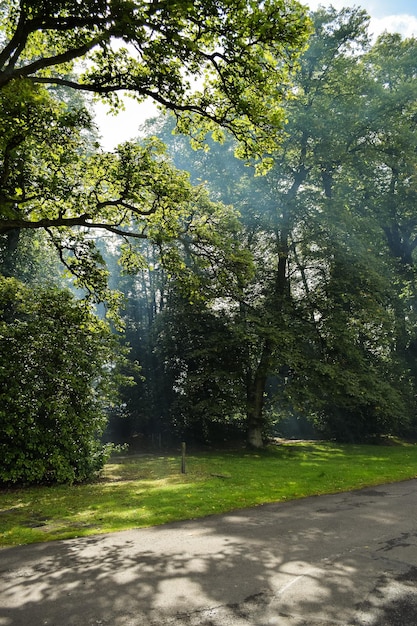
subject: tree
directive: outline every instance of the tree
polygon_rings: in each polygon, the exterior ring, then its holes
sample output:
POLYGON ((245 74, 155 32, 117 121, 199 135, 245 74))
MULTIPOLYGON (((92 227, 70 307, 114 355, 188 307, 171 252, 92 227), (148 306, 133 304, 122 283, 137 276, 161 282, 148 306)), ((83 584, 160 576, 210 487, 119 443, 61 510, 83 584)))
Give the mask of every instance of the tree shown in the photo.
POLYGON ((119 91, 127 91, 140 101, 149 97, 178 116, 178 129, 201 136, 222 126, 235 134, 246 152, 260 154, 275 141, 283 125, 282 102, 288 92, 291 71, 309 33, 309 22, 301 6, 295 1, 268 0, 261 5, 251 2, 159 2, 92 0, 81 3, 77 0, 43 1, 8 0, 1 3, 2 23, 0 62, 0 116, 3 126, 1 155, 3 164, 0 194, 0 232, 7 235, 21 228, 99 228, 133 236, 134 229, 125 229, 126 224, 139 222, 156 211, 156 206, 174 200, 155 171, 161 165, 152 148, 139 152, 131 146, 122 147, 116 155, 99 155, 91 160, 84 158, 85 147, 75 146, 83 129, 92 123, 84 111, 59 107, 43 86, 61 86, 106 97, 117 109, 119 91), (27 172, 40 157, 42 175, 33 177, 27 172), (75 64, 83 60, 86 70, 78 77, 74 75, 75 64), (81 175, 86 170, 91 179, 81 175))
POLYGON ((353 169, 359 182, 357 186, 359 193, 357 211, 376 224, 388 250, 395 272, 394 277, 396 290, 399 296, 394 304, 395 315, 394 328, 396 357, 413 379, 415 387, 417 380, 416 337, 416 315, 417 295, 415 278, 417 239, 417 221, 415 215, 415 205, 417 197, 416 182, 416 111, 415 104, 417 95, 415 82, 417 50, 416 38, 402 39, 400 35, 386 33, 380 36, 363 61, 369 76, 368 88, 363 103, 362 150, 365 158, 354 160, 353 169))
POLYGON ((392 326, 396 324, 394 310, 399 304, 398 296, 392 288, 395 283, 395 273, 377 223, 370 213, 366 194, 375 195, 375 206, 382 200, 375 181, 386 172, 371 157, 366 138, 368 119, 364 112, 374 110, 373 125, 381 124, 384 112, 373 99, 368 70, 363 61, 369 45, 367 34, 368 17, 364 11, 347 9, 340 12, 320 10, 313 16, 316 30, 303 57, 294 88, 298 97, 287 103, 287 137, 274 155, 274 166, 264 178, 255 178, 233 160, 233 143, 221 146, 198 158, 187 158, 185 140, 171 149, 176 162, 192 170, 194 179, 208 180, 208 186, 220 199, 232 202, 240 211, 243 230, 239 240, 254 255, 254 274, 237 299, 228 305, 229 323, 240 328, 243 346, 240 367, 241 376, 246 382, 248 442, 259 448, 268 425, 265 403, 268 395, 278 414, 288 409, 308 413, 327 434, 342 439, 359 440, 405 427, 410 416, 409 400, 412 396, 406 372, 396 357, 392 337, 392 326), (366 186, 357 174, 356 164, 362 164, 369 176, 366 186))
POLYGON ((268 378, 285 374, 286 385, 279 385, 280 403, 319 417, 318 423, 327 425, 327 434, 341 439, 360 440, 389 431, 407 423, 409 390, 405 384, 399 392, 390 331, 393 320, 391 308, 396 296, 391 287, 392 268, 387 257, 381 258, 384 244, 373 220, 367 219, 355 204, 361 194, 354 191, 362 185, 351 174, 351 163, 361 160, 363 141, 362 113, 369 83, 360 59, 368 49, 367 27, 368 17, 362 10, 346 9, 339 12, 329 9, 314 13, 315 33, 301 61, 301 68, 294 86, 299 98, 288 104, 288 139, 275 154, 275 165, 266 178, 267 187, 263 193, 264 217, 256 236, 256 250, 264 241, 267 251, 263 253, 264 265, 257 263, 262 272, 263 302, 258 300, 257 320, 253 326, 260 341, 251 376, 253 436, 259 445, 261 431, 265 421, 263 410, 268 378))
POLYGON ((178 232, 175 238, 169 237, 152 244, 149 240, 137 240, 124 250, 125 256, 136 260, 140 254, 145 261, 141 267, 137 266, 132 276, 108 259, 112 252, 109 248, 104 254, 108 268, 112 268, 110 284, 125 295, 125 303, 121 311, 127 341, 131 347, 131 357, 141 363, 140 379, 134 389, 128 388, 123 395, 124 411, 130 418, 122 423, 115 417, 111 424, 121 429, 135 431, 154 438, 162 434, 178 438, 179 433, 193 433, 194 439, 203 437, 203 431, 197 436, 199 426, 204 422, 204 432, 209 435, 209 424, 216 420, 226 419, 225 404, 231 405, 229 396, 237 397, 237 388, 232 392, 232 379, 227 393, 215 381, 219 372, 222 380, 231 379, 233 357, 229 342, 218 339, 223 335, 230 337, 228 329, 222 327, 217 318, 206 310, 207 305, 231 296, 237 292, 251 270, 250 258, 238 241, 239 226, 236 213, 231 208, 211 201, 201 189, 190 212, 184 211, 181 220, 177 219, 178 232), (184 370, 191 374, 192 369, 197 372, 193 382, 188 379, 186 392, 182 387, 184 370), (210 387, 211 407, 209 412, 203 389, 210 387), (194 407, 192 419, 186 416, 185 404, 189 408, 193 401, 194 407), (205 349, 207 357, 199 365, 195 365, 205 349), (194 401, 188 396, 193 388, 194 401), (181 318, 180 327, 175 331, 176 325, 181 318), (220 405, 214 409, 216 397, 220 405), (216 373, 211 372, 217 361, 216 373), (228 363, 222 369, 220 362, 228 363))
POLYGON ((229 316, 218 311, 214 312, 207 303, 197 302, 190 303, 188 299, 181 296, 174 283, 169 286, 169 291, 163 311, 156 318, 153 331, 154 339, 154 349, 162 371, 162 379, 167 383, 165 389, 166 398, 165 424, 178 441, 179 437, 189 441, 215 444, 233 436, 241 438, 245 409, 245 392, 240 370, 242 347, 241 338, 230 323, 229 316))
MULTIPOLYGON (((362 61, 370 43, 367 36, 368 17, 364 11, 347 9, 339 12, 329 9, 314 13, 315 33, 301 61, 301 69, 296 82, 299 98, 289 105, 289 139, 281 153, 277 153, 276 166, 270 177, 278 202, 281 261, 292 299, 292 325, 299 337, 290 356, 287 395, 296 406, 320 417, 319 422, 327 425, 327 434, 344 439, 360 439, 386 431, 390 422, 394 429, 401 416, 406 419, 405 404, 396 390, 396 380, 390 360, 392 349, 389 339, 389 326, 393 320, 389 310, 394 295, 390 288, 391 268, 386 258, 381 258, 383 243, 373 220, 359 211, 361 182, 352 176, 351 163, 361 162, 363 153, 364 102, 370 83, 362 61), (304 404, 303 393, 308 401, 304 404)), ((371 173, 374 165, 367 161, 371 173)))

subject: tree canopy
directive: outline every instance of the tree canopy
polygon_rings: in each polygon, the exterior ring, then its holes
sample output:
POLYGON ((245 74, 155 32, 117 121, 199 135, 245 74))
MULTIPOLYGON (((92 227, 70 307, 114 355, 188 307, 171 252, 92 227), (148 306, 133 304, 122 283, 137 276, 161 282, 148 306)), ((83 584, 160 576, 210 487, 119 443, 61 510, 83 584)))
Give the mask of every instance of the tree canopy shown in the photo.
POLYGON ((281 136, 284 122, 283 103, 290 94, 291 82, 299 54, 305 46, 311 25, 304 9, 296 0, 216 0, 212 1, 166 0, 0 0, 0 272, 1 373, 3 418, 0 430, 0 444, 5 461, 0 477, 3 482, 73 481, 88 478, 103 464, 104 451, 100 441, 109 389, 120 361, 115 337, 111 339, 109 326, 97 317, 87 298, 78 303, 62 282, 55 281, 49 252, 52 247, 78 287, 95 301, 120 302, 107 288, 108 273, 100 247, 105 233, 114 247, 115 236, 119 236, 121 262, 128 271, 140 271, 146 261, 138 243, 149 239, 157 249, 168 276, 176 280, 181 292, 202 301, 216 289, 223 293, 235 290, 247 270, 248 258, 233 238, 239 227, 233 210, 212 201, 201 185, 192 186, 186 173, 172 166, 162 143, 153 136, 143 142, 124 143, 111 153, 102 152, 96 140, 97 133, 89 109, 88 95, 103 99, 115 110, 122 105, 118 95, 126 92, 140 102, 148 97, 175 115, 177 130, 202 143, 209 132, 219 141, 226 130, 238 140, 242 156, 260 160, 281 136))
MULTIPOLYGON (((22 370, 29 389, 18 388, 16 375, 4 400, 11 416, 5 438, 35 423, 39 438, 32 446, 41 449, 41 425, 51 434, 74 419, 74 405, 89 425, 102 424, 96 393, 102 374, 114 372, 107 325, 92 318, 87 299, 79 303, 45 279, 44 259, 54 273, 46 239, 79 286, 96 297, 111 300, 108 282, 123 294, 121 313, 132 361, 141 365, 134 390, 122 383, 123 401, 113 410, 114 425, 120 415, 128 416, 132 429, 150 436, 165 434, 206 441, 246 431, 247 442, 257 448, 283 418, 307 417, 322 435, 353 441, 371 440, 382 435, 415 432, 417 371, 416 200, 416 40, 384 33, 373 44, 368 35, 369 16, 360 8, 320 9, 310 15, 315 30, 305 47, 310 22, 297 2, 224 0, 212 2, 71 1, 65 2, 0 2, 3 17, 0 94, 0 269, 4 275, 2 331, 6 348, 15 345, 36 371, 22 370), (124 143, 108 154, 99 148, 85 93, 106 99, 116 110, 125 91, 140 101, 151 96, 169 115, 150 122, 138 140, 124 143), (55 350, 53 319, 65 330, 56 333, 64 348, 64 364, 55 350), (262 173, 254 167, 266 155, 268 162, 262 173), (196 144, 210 145, 209 151, 195 151, 196 144), (83 380, 72 381, 65 365, 83 380), (21 402, 23 393, 31 400, 31 409, 21 402), (62 303, 62 317, 53 309, 62 303)), ((76 459, 64 470, 73 476, 76 459)), ((10 358, 5 348, 3 373, 10 358)))
POLYGON ((163 106, 177 112, 188 112, 226 127, 243 137, 245 119, 269 135, 274 130, 270 123, 283 118, 278 108, 288 85, 289 73, 308 33, 308 20, 301 4, 292 0, 266 0, 262 3, 237 0, 207 1, 167 0, 146 2, 142 0, 53 0, 3 0, 1 4, 3 31, 3 48, 0 54, 0 88, 17 78, 30 78, 33 82, 63 85, 108 96, 123 89, 131 91, 139 101, 149 96, 163 106), (79 78, 69 77, 68 73, 80 58, 85 62, 85 69, 79 78))
MULTIPOLYGON (((237 138, 244 155, 261 157, 280 137, 284 121, 283 102, 288 97, 294 68, 309 35, 310 21, 297 1, 267 0, 261 4, 251 1, 191 2, 187 0, 151 2, 126 0, 50 1, 3 0, 0 5, 2 19, 0 29, 0 232, 4 246, 12 255, 20 230, 44 228, 66 264, 69 252, 71 269, 85 286, 103 291, 104 275, 91 240, 86 242, 85 233, 92 228, 128 237, 148 237, 147 219, 152 215, 154 224, 162 216, 172 223, 176 212, 195 195, 185 176, 167 163, 161 145, 151 140, 144 146, 125 144, 111 154, 100 152, 94 143, 93 124, 87 109, 68 93, 90 93, 107 100, 116 110, 120 104, 118 93, 127 92, 139 101, 150 98, 177 116, 177 130, 190 134, 200 142, 210 130, 219 139, 224 128, 237 138)), ((166 220, 162 219, 160 230, 166 235, 166 220)))
POLYGON ((233 417, 244 414, 248 441, 260 447, 272 420, 307 415, 323 435, 359 442, 386 433, 411 432, 415 426, 415 403, 413 396, 416 372, 415 309, 415 222, 413 210, 415 194, 415 77, 416 41, 385 33, 372 46, 368 36, 369 16, 359 8, 339 11, 329 8, 313 13, 315 28, 294 83, 295 98, 286 103, 288 119, 284 140, 273 154, 275 164, 264 177, 254 177, 252 171, 233 157, 234 138, 201 154, 191 151, 186 138, 171 136, 172 123, 167 125, 162 135, 177 166, 191 171, 193 181, 205 180, 212 196, 236 207, 241 225, 235 236, 252 258, 252 273, 229 298, 207 300, 205 307, 192 306, 194 318, 182 301, 168 296, 170 284, 164 284, 165 307, 160 320, 158 346, 167 373, 173 380, 172 418, 195 432, 196 407, 203 406, 200 425, 219 419, 222 392, 230 402, 221 415, 226 428, 233 417), (219 367, 202 365, 215 350, 219 367), (226 368, 220 366, 233 353, 234 365, 226 368), (193 337, 185 347, 179 345, 182 336, 193 337), (227 344, 215 340, 217 336, 228 337, 227 344), (211 327, 210 335, 204 336, 204 327, 211 327))

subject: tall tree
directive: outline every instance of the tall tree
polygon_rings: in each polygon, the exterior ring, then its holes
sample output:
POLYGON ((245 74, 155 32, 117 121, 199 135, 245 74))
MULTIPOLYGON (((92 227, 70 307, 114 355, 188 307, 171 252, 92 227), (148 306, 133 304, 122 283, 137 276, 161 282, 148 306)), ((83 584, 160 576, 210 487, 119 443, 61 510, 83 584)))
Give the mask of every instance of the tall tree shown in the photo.
POLYGON ((357 211, 375 221, 382 234, 396 270, 395 277, 396 288, 399 295, 395 305, 396 315, 395 322, 396 350, 398 358, 404 360, 416 384, 417 380, 416 317, 417 296, 415 274, 416 270, 417 224, 415 213, 415 203, 417 198, 416 179, 416 100, 417 42, 416 38, 402 39, 400 35, 386 33, 380 36, 364 60, 369 77, 368 89, 363 100, 363 131, 361 148, 365 158, 354 160, 354 169, 359 181, 358 188, 361 192, 357 211))
MULTIPOLYGON (((136 267, 135 276, 119 276, 116 270, 111 283, 125 294, 126 304, 122 314, 126 329, 126 337, 132 347, 132 355, 140 362, 142 381, 135 390, 128 390, 126 408, 138 431, 147 434, 161 433, 161 429, 172 431, 171 425, 183 423, 185 432, 191 424, 201 418, 203 411, 194 411, 193 420, 185 418, 183 405, 191 403, 181 387, 185 371, 199 370, 193 382, 187 381, 187 391, 194 387, 194 399, 198 397, 201 408, 207 400, 203 397, 204 379, 211 376, 211 369, 222 352, 230 366, 231 360, 230 346, 223 340, 220 347, 213 334, 231 336, 215 316, 207 312, 208 303, 215 303, 235 296, 251 270, 250 258, 238 241, 239 226, 235 212, 222 204, 209 201, 208 196, 201 191, 191 213, 184 212, 176 238, 168 237, 153 244, 149 241, 135 243, 144 259, 143 267, 136 267), (202 356, 204 350, 212 356, 206 359, 206 367, 196 367, 197 351, 202 356), (193 326, 185 341, 185 330, 189 322, 193 326), (177 333, 174 326, 181 318, 182 324, 177 333), (183 344, 181 356, 173 354, 183 344), (213 332, 208 332, 207 323, 213 332), (178 406, 174 411, 173 402, 178 406)), ((220 409, 211 408, 211 416, 218 414, 220 409)), ((125 251, 127 257, 132 251, 132 243, 125 251)), ((138 253, 133 251, 132 259, 138 259, 138 253)), ((210 418, 206 415, 203 421, 209 424, 210 418)), ((223 407, 227 393, 223 392, 223 407)), ((225 379, 226 366, 221 376, 225 379)))
MULTIPOLYGON (((208 180, 211 190, 239 208, 244 229, 245 244, 254 256, 255 270, 252 282, 246 286, 237 307, 229 306, 230 321, 241 326, 246 347, 241 364, 242 377, 246 380, 248 442, 260 447, 267 422, 264 407, 269 380, 277 378, 281 403, 307 411, 334 436, 357 439, 387 431, 407 419, 408 384, 398 389, 390 328, 395 321, 392 312, 397 297, 391 289, 393 270, 388 258, 382 256, 384 243, 375 220, 367 212, 362 191, 366 187, 354 171, 356 162, 368 155, 364 110, 376 105, 368 91, 370 83, 367 67, 362 62, 369 46, 367 35, 368 17, 364 11, 347 9, 340 12, 322 9, 313 15, 316 31, 303 58, 295 86, 296 98, 288 103, 287 141, 274 154, 275 167, 263 178, 254 178, 232 160, 233 149, 230 144, 193 160, 194 177, 208 180)), ((371 195, 376 188, 372 176, 373 163, 368 157, 369 178, 367 182, 371 195)), ((187 153, 174 146, 173 153, 178 161, 187 153)))

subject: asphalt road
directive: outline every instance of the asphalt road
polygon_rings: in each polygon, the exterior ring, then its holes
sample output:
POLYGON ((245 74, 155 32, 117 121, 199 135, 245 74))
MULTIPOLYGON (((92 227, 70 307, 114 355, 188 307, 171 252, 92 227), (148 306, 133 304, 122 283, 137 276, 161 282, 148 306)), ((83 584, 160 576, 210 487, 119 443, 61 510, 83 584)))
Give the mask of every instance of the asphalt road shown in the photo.
POLYGON ((0 550, 0 626, 83 626, 98 625, 121 626, 337 626, 417 626, 417 479, 349 493, 309 498, 292 502, 261 506, 224 515, 147 529, 0 550))

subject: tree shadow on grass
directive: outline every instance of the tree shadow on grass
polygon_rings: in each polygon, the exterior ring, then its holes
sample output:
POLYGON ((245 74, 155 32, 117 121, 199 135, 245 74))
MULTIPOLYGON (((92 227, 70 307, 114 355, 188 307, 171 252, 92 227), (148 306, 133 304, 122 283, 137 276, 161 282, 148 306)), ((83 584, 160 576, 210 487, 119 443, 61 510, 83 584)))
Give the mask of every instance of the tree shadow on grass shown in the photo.
POLYGON ((104 624, 115 626, 198 626, 244 626, 336 624, 378 626, 413 625, 410 615, 416 606, 415 575, 417 568, 417 531, 413 531, 417 502, 415 480, 388 487, 264 506, 219 516, 128 532, 0 550, 0 626, 44 625, 77 626, 104 624), (408 615, 406 622, 395 621, 401 611, 408 615))

